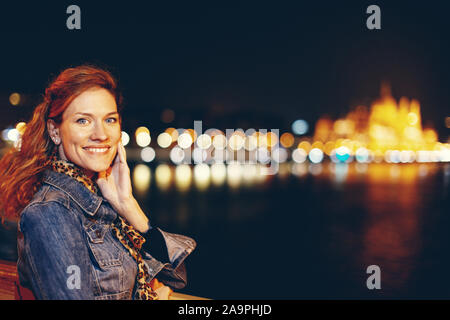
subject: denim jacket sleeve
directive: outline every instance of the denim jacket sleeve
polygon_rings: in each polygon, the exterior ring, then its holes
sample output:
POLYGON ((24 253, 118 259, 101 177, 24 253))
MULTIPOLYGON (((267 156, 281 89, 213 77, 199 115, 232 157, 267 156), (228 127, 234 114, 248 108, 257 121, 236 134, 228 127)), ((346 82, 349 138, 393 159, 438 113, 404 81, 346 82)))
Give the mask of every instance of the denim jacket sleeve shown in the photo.
POLYGON ((23 235, 23 259, 27 259, 30 285, 36 299, 56 299, 60 300, 73 299, 89 300, 94 299, 93 281, 90 266, 89 252, 83 237, 82 225, 75 214, 59 202, 51 201, 33 203, 22 212, 20 223, 20 230, 23 235))
POLYGON ((143 246, 143 258, 151 274, 157 275, 158 280, 171 287, 176 289, 180 289, 185 287, 187 283, 187 275, 184 260, 196 247, 196 243, 192 238, 182 235, 166 232, 157 227, 150 227, 152 228, 143 235, 146 240, 143 246))

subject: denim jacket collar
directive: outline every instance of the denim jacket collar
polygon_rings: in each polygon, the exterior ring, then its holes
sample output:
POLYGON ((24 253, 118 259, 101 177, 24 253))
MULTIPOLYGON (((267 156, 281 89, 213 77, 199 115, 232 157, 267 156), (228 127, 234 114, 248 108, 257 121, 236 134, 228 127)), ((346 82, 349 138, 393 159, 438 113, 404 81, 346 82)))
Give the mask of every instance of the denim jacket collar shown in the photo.
POLYGON ((65 174, 46 169, 43 173, 43 182, 52 186, 59 189, 64 192, 70 197, 89 215, 94 216, 98 210, 101 205, 103 198, 97 195, 89 190, 79 182, 69 176, 65 174))

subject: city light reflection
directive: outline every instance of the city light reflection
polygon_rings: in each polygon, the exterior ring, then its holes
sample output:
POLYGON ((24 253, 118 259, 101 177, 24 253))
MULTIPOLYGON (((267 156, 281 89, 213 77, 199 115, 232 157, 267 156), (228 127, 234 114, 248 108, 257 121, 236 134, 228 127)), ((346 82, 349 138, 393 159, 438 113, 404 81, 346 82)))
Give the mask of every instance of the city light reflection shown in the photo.
POLYGON ((151 171, 149 167, 147 165, 143 164, 139 164, 134 168, 132 177, 136 192, 142 195, 146 194, 150 186, 151 180, 151 171))
POLYGON ((175 185, 178 191, 182 192, 183 193, 189 190, 190 187, 192 182, 192 171, 190 166, 186 164, 182 164, 175 167, 175 185))
POLYGON ((173 176, 171 168, 166 164, 161 164, 156 167, 155 172, 155 176, 156 184, 159 189, 163 191, 167 191, 170 187, 172 182, 172 176, 173 176))
POLYGON ((201 163, 200 164, 196 164, 194 167, 194 183, 198 190, 204 191, 208 189, 210 185, 211 179, 211 172, 210 168, 207 164, 201 163))

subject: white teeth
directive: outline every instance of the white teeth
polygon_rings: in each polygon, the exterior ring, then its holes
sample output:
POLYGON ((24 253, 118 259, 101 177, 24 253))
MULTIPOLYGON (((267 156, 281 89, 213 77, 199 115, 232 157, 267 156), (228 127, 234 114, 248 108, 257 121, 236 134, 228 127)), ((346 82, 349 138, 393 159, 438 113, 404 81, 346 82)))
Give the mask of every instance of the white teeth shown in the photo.
POLYGON ((105 152, 109 149, 107 148, 84 148, 87 150, 91 152, 96 152, 100 153, 105 152))

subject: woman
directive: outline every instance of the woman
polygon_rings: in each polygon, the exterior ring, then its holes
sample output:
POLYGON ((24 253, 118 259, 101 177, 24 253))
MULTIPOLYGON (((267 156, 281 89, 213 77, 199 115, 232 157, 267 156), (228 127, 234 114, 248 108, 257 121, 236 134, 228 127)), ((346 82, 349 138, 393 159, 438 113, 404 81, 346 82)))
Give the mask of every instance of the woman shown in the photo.
POLYGON ((187 282, 184 260, 196 246, 195 240, 184 236, 168 233, 151 225, 132 194, 130 171, 127 165, 125 150, 121 142, 121 97, 115 80, 108 71, 85 65, 64 70, 46 89, 43 102, 37 106, 31 120, 26 126, 19 146, 11 150, 0 160, 0 209, 3 213, 2 220, 16 216, 20 217, 18 239, 18 272, 21 285, 31 289, 36 299, 167 299, 172 288, 183 288, 187 282))

